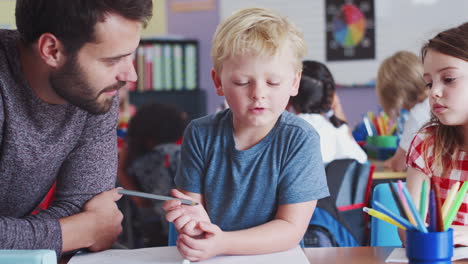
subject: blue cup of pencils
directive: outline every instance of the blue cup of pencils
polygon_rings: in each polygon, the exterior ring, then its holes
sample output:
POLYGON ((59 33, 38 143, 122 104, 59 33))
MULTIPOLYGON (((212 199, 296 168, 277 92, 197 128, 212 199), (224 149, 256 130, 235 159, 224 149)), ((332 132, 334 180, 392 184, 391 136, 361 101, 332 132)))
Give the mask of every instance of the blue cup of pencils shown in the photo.
POLYGON ((437 264, 452 263, 451 259, 453 255, 453 229, 449 228, 447 231, 437 232, 430 232, 426 233, 415 230, 406 230, 406 254, 410 264, 437 264))

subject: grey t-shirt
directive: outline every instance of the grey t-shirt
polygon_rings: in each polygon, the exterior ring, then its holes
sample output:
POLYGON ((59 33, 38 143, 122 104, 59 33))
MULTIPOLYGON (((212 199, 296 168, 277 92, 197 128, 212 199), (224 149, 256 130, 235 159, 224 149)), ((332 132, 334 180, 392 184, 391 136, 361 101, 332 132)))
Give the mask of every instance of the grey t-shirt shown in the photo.
POLYGON ((117 98, 110 112, 103 115, 93 115, 70 104, 60 105, 47 104, 36 96, 27 82, 21 69, 17 45, 19 36, 17 31, 0 30, 0 239, 0 249, 52 249, 61 254, 62 236, 58 219, 78 213, 85 202, 98 193, 114 187, 117 166, 116 129, 118 110, 117 98), (42 200, 56 179, 56 197, 50 208, 32 216, 30 214, 42 200))
POLYGON ((232 120, 232 112, 228 109, 219 113, 192 121, 186 129, 182 146, 181 159, 175 180, 177 187, 190 192, 199 193, 204 196, 206 209, 212 222, 216 224, 224 231, 240 230, 260 225, 273 220, 279 205, 298 203, 319 199, 329 195, 320 149, 319 137, 315 130, 305 121, 288 112, 283 112, 275 126, 264 139, 254 146, 247 150, 240 151, 235 148, 232 120))

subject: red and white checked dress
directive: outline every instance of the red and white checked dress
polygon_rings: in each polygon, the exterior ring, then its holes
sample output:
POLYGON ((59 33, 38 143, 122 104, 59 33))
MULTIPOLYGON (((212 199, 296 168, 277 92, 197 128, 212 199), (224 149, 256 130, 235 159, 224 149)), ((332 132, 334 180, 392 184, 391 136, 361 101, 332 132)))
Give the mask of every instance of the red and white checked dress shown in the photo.
MULTIPOLYGON (((462 150, 459 156, 458 156, 453 168, 447 176, 441 177, 441 169, 431 169, 433 161, 433 145, 428 148, 429 153, 428 157, 428 167, 424 161, 424 157, 421 152, 423 140, 427 138, 428 134, 419 132, 414 138, 410 146, 407 157, 407 164, 408 166, 419 170, 430 177, 437 177, 439 180, 434 182, 439 185, 441 202, 443 204, 452 185, 459 181, 461 186, 463 182, 468 180, 468 153, 462 150)), ((453 223, 455 225, 468 225, 468 195, 466 195, 453 223)))

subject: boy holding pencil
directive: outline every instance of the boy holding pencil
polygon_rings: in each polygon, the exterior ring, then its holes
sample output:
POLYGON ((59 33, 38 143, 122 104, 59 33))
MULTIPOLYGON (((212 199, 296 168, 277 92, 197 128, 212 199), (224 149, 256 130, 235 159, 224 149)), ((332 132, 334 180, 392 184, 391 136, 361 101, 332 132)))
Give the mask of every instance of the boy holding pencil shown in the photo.
POLYGON ((218 95, 225 96, 230 108, 219 113, 193 121, 186 129, 181 155, 181 164, 175 179, 178 190, 171 191, 174 197, 193 200, 201 205, 183 206, 179 200, 165 202, 166 219, 174 224, 180 235, 177 244, 179 250, 183 257, 193 261, 203 260, 220 254, 237 255, 260 254, 287 250, 298 245, 305 232, 316 204, 316 200, 329 195, 320 150, 319 136, 309 124, 292 114, 284 111, 290 96, 297 95, 302 67, 302 61, 306 51, 303 36, 287 19, 269 10, 257 8, 240 10, 218 26, 213 41, 212 55, 213 63, 212 77, 218 95))

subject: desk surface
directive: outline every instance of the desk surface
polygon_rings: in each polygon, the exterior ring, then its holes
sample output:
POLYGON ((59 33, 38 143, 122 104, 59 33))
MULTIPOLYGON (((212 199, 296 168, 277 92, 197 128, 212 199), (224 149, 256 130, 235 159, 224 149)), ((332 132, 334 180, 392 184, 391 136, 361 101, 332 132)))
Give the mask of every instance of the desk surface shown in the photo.
MULTIPOLYGON (((304 248, 305 254, 311 264, 328 264, 332 263, 361 264, 384 264, 386 259, 393 249, 393 247, 330 247, 328 248, 304 248)), ((63 257, 59 262, 59 264, 67 264, 71 256, 63 257)), ((459 264, 468 264, 468 259, 452 262, 459 264)))
POLYGON ((384 164, 383 166, 384 161, 374 160, 370 160, 371 163, 375 165, 375 170, 373 174, 373 180, 390 179, 402 179, 406 178, 406 172, 395 172, 390 170, 386 168, 384 168, 384 164))
MULTIPOLYGON (((386 259, 393 249, 393 247, 336 247, 334 248, 305 248, 304 251, 310 263, 317 264, 341 263, 352 264, 356 263, 363 264, 384 264, 386 259)), ((468 264, 468 259, 463 260, 455 261, 452 263, 468 264)), ((393 262, 392 263, 398 264, 400 263, 393 262)))

